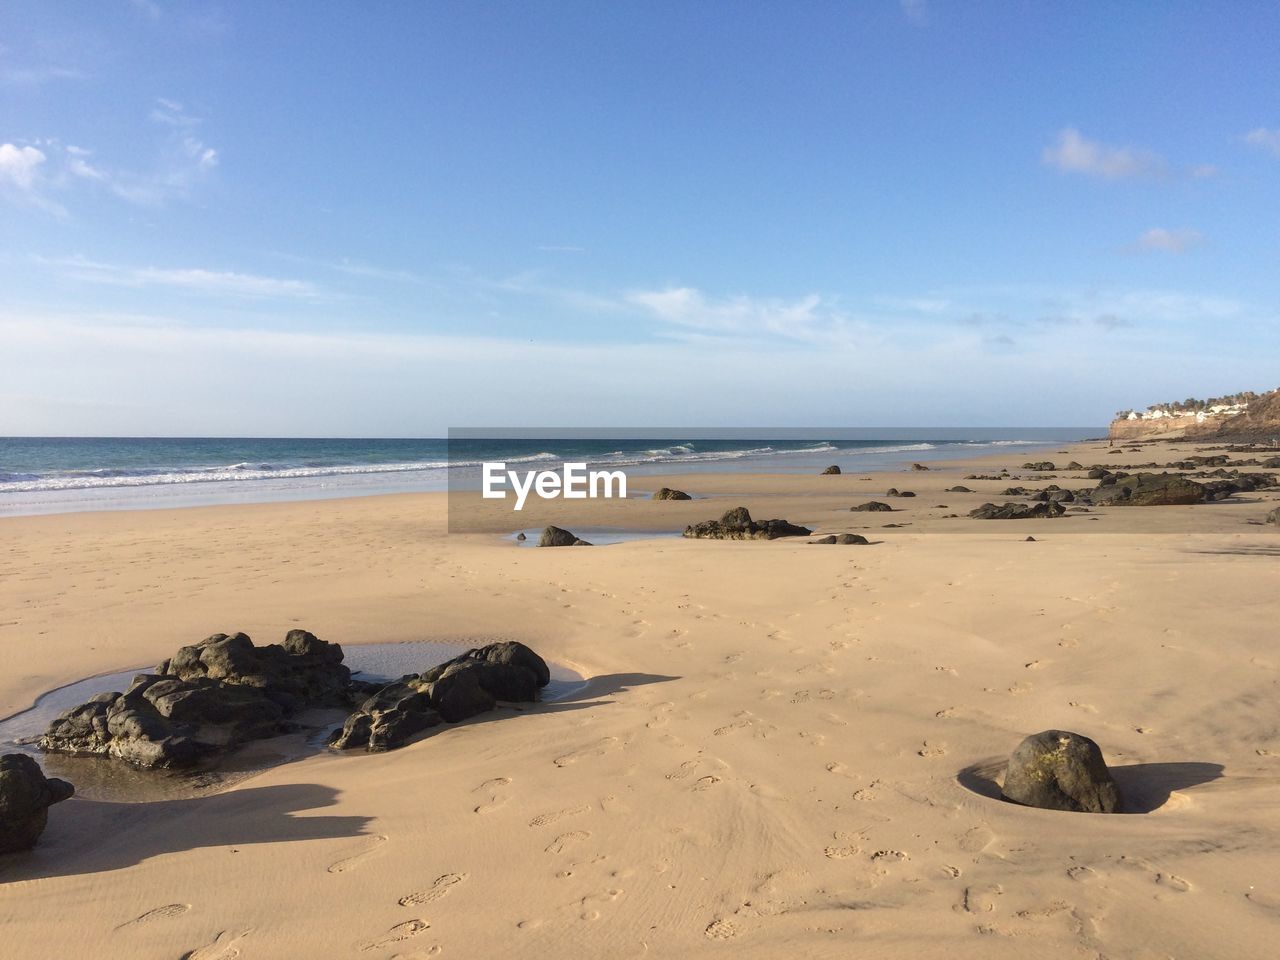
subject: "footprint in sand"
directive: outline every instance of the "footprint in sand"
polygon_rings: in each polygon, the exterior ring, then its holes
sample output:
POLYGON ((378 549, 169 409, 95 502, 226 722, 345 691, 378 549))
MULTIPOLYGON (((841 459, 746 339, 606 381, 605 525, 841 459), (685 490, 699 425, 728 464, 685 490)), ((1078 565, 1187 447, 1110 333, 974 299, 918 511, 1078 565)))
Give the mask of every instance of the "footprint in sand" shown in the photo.
POLYGON ((188 912, 191 908, 191 904, 173 903, 154 908, 114 928, 118 930, 158 920, 178 917, 188 912))
POLYGON ((591 806, 587 804, 581 806, 548 813, 537 816, 529 821, 529 827, 539 827, 549 825, 567 817, 581 814, 590 810, 591 806))
POLYGON ((579 749, 558 757, 553 761, 556 766, 562 768, 583 759, 598 756, 602 756, 621 747, 621 743, 617 737, 609 736, 591 745, 579 749))
POLYGON ((708 924, 704 930, 704 934, 707 938, 715 940, 726 940, 731 939, 736 935, 737 931, 733 924, 729 921, 724 919, 717 919, 708 924))
POLYGON ((497 777, 485 781, 473 789, 472 793, 483 795, 486 799, 478 805, 473 808, 473 812, 479 814, 490 812, 504 804, 507 800, 505 788, 511 784, 511 779, 506 777, 497 777))
POLYGON ((564 833, 560 835, 544 848, 544 852, 552 854, 559 854, 573 844, 590 838, 590 831, 579 830, 564 833))
POLYGON ((598 919, 601 915, 600 911, 595 908, 596 904, 603 905, 616 900, 624 893, 621 889, 610 889, 599 893, 585 896, 579 901, 580 913, 580 918, 585 921, 592 921, 598 919))
POLYGON ((431 927, 428 921, 419 918, 399 923, 392 927, 381 937, 361 943, 359 948, 363 951, 370 951, 390 946, 402 942, 419 935, 431 927))
POLYGON ((241 956, 240 944, 251 933, 251 929, 235 931, 227 930, 221 931, 212 942, 184 954, 181 960, 233 960, 241 956))
POLYGON ((978 853, 986 849, 995 840, 995 834, 988 828, 984 826, 975 826, 959 837, 958 844, 961 850, 968 853, 978 853))
POLYGON ((974 914, 994 912, 996 908, 996 898, 1004 893, 999 883, 985 886, 971 886, 965 888, 962 901, 960 906, 967 913, 974 914))
POLYGON ((931 743, 927 740, 923 742, 921 749, 917 751, 918 755, 924 758, 932 759, 946 755, 947 749, 945 744, 936 742, 931 743))
POLYGON ((453 886, 467 880, 468 874, 449 873, 438 877, 428 890, 411 893, 399 899, 398 903, 402 906, 415 906, 433 902, 447 895, 453 886))
POLYGON ((1068 869, 1066 873, 1069 878, 1077 882, 1086 883, 1090 883, 1095 881, 1099 878, 1097 872, 1091 868, 1086 866, 1075 866, 1068 869))
POLYGON ((366 859, 374 854, 388 838, 383 835, 374 835, 368 838, 369 842, 364 849, 357 853, 337 861, 332 864, 327 868, 327 872, 336 874, 347 872, 358 866, 366 859))

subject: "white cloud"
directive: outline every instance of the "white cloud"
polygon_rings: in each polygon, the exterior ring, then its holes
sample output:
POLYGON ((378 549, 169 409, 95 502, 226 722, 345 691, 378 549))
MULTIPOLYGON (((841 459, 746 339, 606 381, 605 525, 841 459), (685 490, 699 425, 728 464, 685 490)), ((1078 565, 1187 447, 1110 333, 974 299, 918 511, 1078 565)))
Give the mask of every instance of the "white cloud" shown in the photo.
POLYGON ((1152 228, 1143 233, 1136 243, 1137 249, 1149 251, 1161 251, 1179 254, 1203 243, 1205 239, 1200 232, 1189 228, 1176 229, 1152 228))
POLYGON ((674 287, 657 290, 629 292, 625 297, 627 303, 640 307, 652 317, 667 324, 707 335, 743 337, 766 337, 805 342, 851 342, 854 338, 871 332, 867 326, 852 319, 818 294, 810 294, 795 300, 743 296, 713 298, 694 288, 674 287))
POLYGON ((1118 147, 1087 139, 1076 128, 1068 127, 1059 132, 1056 142, 1042 150, 1042 162, 1066 173, 1076 173, 1108 179, 1118 179, 1157 175, 1165 171, 1166 163, 1158 154, 1130 147, 1118 147))
POLYGON ((34 189, 38 168, 47 161, 46 154, 37 148, 30 146, 19 147, 12 143, 0 144, 0 182, 7 181, 25 192, 34 189))
POLYGON ((59 259, 36 259, 37 263, 51 267, 74 279, 95 283, 129 287, 165 287, 199 294, 272 299, 284 298, 318 300, 325 297, 324 292, 313 284, 305 281, 199 268, 128 267, 75 257, 59 259))
POLYGON ((81 71, 75 69, 50 66, 41 67, 14 67, 0 71, 0 81, 7 85, 25 87, 38 86, 57 80, 73 80, 84 79, 86 75, 81 71))
POLYGON ((1277 156, 1280 156, 1280 129, 1270 129, 1263 127, 1258 127, 1244 136, 1245 143, 1265 148, 1277 156))
POLYGON ((924 25, 928 23, 929 17, 929 10, 927 0, 900 0, 900 5, 907 18, 918 25, 924 25))

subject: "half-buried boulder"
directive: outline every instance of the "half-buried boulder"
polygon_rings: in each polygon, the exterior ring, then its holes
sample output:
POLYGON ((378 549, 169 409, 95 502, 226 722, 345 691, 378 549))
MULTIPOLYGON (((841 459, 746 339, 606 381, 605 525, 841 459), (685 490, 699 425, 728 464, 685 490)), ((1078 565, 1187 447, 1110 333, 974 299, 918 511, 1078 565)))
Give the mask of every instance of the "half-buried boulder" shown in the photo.
POLYGON ((364 700, 328 741, 337 749, 367 748, 371 753, 397 748, 413 735, 443 722, 456 723, 492 709, 497 701, 535 702, 551 677, 545 661, 529 647, 515 641, 503 641, 472 650, 421 673, 407 676, 383 687, 364 700))
POLYGON ((652 495, 652 499, 656 501, 679 500, 692 500, 691 495, 686 492, 666 487, 662 487, 652 495))
POLYGON ((880 501, 871 500, 861 504, 856 505, 850 508, 852 512, 892 512, 893 508, 889 505, 880 501))
POLYGON ((814 544, 832 545, 834 544, 845 545, 864 545, 869 543, 866 537, 855 534, 845 533, 838 535, 829 535, 810 542, 814 544))
POLYGON ((54 778, 46 778, 37 762, 32 757, 22 754, 0 755, 0 854, 32 849, 46 827, 49 807, 74 795, 74 787, 66 781, 54 778))
POLYGON ((592 544, 579 538, 569 531, 555 526, 548 526, 542 531, 537 547, 587 546, 592 544))
POLYGON ((1022 741, 1009 758, 1002 790, 1004 798, 1023 805, 1046 809, 1096 813, 1114 813, 1120 810, 1120 797, 1115 783, 1097 744, 1089 738, 1071 732, 1048 730, 1028 737, 1022 741))
POLYGON ((1100 505, 1117 505, 1148 506, 1190 504, 1201 503, 1205 498, 1205 489, 1202 485, 1179 474, 1159 474, 1144 473, 1120 476, 1109 482, 1113 478, 1107 477, 1097 489, 1089 492, 1089 498, 1092 503, 1100 505))
POLYGON ((821 472, 821 475, 838 475, 842 473, 841 468, 837 465, 830 465, 821 472))
POLYGON ((789 536, 809 536, 812 530, 778 519, 753 521, 746 507, 739 507, 727 511, 720 519, 706 521, 686 527, 683 535, 690 538, 744 540, 755 539, 773 539, 789 536))

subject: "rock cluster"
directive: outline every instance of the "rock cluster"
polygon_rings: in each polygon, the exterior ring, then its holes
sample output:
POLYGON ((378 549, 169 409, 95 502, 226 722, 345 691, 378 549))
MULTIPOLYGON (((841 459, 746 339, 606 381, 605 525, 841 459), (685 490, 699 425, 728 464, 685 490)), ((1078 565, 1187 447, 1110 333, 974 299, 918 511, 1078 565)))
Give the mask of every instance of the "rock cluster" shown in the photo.
POLYGON ((1159 474, 1143 473, 1130 475, 1112 475, 1101 478, 1099 487, 1089 494, 1089 502, 1100 505, 1152 506, 1201 503, 1207 494, 1204 486, 1179 474, 1159 474))
POLYGON ((409 675, 378 689, 360 703, 341 728, 334 731, 328 742, 337 749, 364 748, 373 753, 400 747, 411 736, 444 722, 455 723, 492 709, 497 701, 530 702, 538 700, 540 690, 549 682, 549 669, 541 657, 522 643, 505 641, 474 649, 419 674, 409 675))
POLYGON ((1027 470, 1031 470, 1041 472, 1050 472, 1058 470, 1054 462, 1048 461, 1042 461, 1040 462, 1030 462, 1022 464, 1022 469, 1027 470))
POLYGON ((673 500, 691 500, 692 496, 685 492, 666 487, 662 487, 652 495, 652 499, 656 501, 673 500))
POLYGON ((987 520, 1012 520, 1054 518, 1063 515, 1066 511, 1059 503, 1044 501, 1028 505, 1008 502, 1002 505, 986 503, 968 513, 971 518, 987 520))
POLYGON ((1006 799, 1023 805, 1054 810, 1100 813, 1117 813, 1120 809, 1120 797, 1114 780, 1104 761, 1100 748, 1089 738, 1068 731, 1048 730, 1023 739, 1008 760, 1002 791, 1006 799))
POLYGON ((38 742, 41 750, 79 755, 99 755, 117 758, 144 767, 184 767, 226 752, 250 740, 274 736, 294 729, 288 718, 306 706, 347 706, 350 677, 340 645, 326 643, 304 630, 292 630, 282 644, 255 647, 247 634, 216 634, 198 644, 184 647, 150 673, 136 675, 127 691, 100 694, 58 716, 38 742))
POLYGON ((682 535, 689 538, 742 540, 755 539, 772 539, 788 536, 809 536, 812 530, 778 519, 754 521, 745 507, 738 507, 728 511, 717 520, 704 521, 687 527, 682 535))
POLYGON ((889 488, 886 492, 886 496, 892 497, 909 498, 917 496, 913 491, 900 491, 896 488, 889 488))
POLYGON ((569 531, 552 525, 545 528, 541 535, 537 547, 588 546, 593 544, 579 538, 569 531))
POLYGON ((0 755, 0 854, 22 851, 33 847, 46 827, 49 806, 72 797, 74 789, 70 783, 56 778, 46 778, 36 761, 32 757, 22 754, 0 755))

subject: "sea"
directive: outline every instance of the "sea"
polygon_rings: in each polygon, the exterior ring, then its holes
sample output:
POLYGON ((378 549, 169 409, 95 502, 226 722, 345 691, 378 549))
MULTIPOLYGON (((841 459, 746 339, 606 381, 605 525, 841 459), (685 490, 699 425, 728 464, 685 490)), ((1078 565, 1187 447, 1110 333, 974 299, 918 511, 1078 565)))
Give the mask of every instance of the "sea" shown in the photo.
POLYGON ((586 462, 593 468, 623 469, 630 476, 674 473, 736 471, 771 473, 814 472, 834 463, 846 472, 894 469, 908 464, 1008 452, 1011 462, 1068 442, 1105 435, 1105 428, 855 428, 690 431, 484 430, 451 432, 450 437, 408 439, 0 437, 0 516, 317 499, 479 488, 483 462, 502 461, 511 469, 553 469, 563 462, 586 462))

